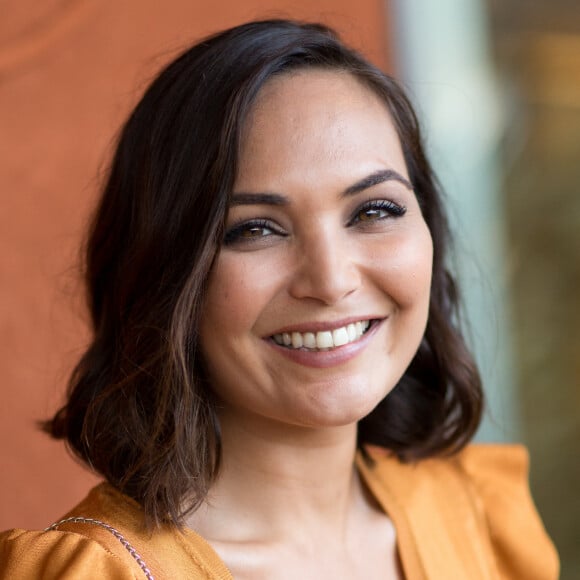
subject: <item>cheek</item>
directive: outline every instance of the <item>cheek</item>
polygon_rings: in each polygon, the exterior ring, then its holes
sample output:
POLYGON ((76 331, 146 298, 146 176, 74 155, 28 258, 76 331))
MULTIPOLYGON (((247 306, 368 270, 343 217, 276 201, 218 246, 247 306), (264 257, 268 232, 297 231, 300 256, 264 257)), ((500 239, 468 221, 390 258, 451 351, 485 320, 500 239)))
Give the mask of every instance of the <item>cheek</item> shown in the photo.
POLYGON ((429 298, 431 283, 433 251, 432 240, 426 225, 401 233, 386 246, 388 251, 377 249, 374 258, 375 270, 381 272, 383 288, 392 296, 401 308, 416 306, 429 302, 429 298))
POLYGON ((210 277, 206 294, 201 327, 202 336, 213 335, 218 332, 226 331, 228 335, 244 325, 247 314, 247 308, 250 304, 247 297, 251 294, 251 288, 248 288, 248 277, 243 272, 243 268, 237 268, 228 267, 227 260, 225 264, 223 259, 219 258, 210 277))
POLYGON ((209 279, 203 312, 202 328, 208 328, 213 325, 215 331, 227 331, 222 334, 232 335, 239 331, 246 331, 254 326, 260 314, 275 293, 278 283, 274 275, 275 270, 268 261, 258 257, 261 252, 242 254, 226 253, 219 256, 209 279))

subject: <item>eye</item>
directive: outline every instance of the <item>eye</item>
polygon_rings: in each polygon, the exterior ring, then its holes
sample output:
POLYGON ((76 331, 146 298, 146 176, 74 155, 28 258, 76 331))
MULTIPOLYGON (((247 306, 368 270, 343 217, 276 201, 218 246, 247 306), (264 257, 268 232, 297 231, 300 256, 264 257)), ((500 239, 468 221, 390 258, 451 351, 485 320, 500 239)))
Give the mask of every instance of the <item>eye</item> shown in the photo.
POLYGON ((224 245, 232 245, 238 243, 249 243, 262 240, 265 238, 275 235, 286 236, 281 230, 277 228, 269 220, 250 220, 233 226, 226 231, 224 238, 224 245))
POLYGON ((361 224, 365 224, 382 220, 389 218, 393 218, 402 217, 406 212, 406 208, 390 200, 373 200, 365 203, 357 208, 348 224, 348 225, 361 224))

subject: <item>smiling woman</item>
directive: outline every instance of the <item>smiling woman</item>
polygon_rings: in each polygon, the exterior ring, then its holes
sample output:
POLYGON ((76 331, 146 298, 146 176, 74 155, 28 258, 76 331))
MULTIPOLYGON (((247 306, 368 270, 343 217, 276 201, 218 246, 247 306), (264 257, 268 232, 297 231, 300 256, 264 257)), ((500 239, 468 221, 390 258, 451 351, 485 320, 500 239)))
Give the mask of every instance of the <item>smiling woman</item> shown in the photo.
POLYGON ((398 84, 344 45, 324 26, 284 21, 249 22, 200 42, 167 67, 150 87, 123 130, 87 243, 86 280, 95 338, 72 375, 67 403, 44 428, 106 478, 80 505, 44 532, 13 530, 0 535, 0 572, 3 577, 219 578, 556 578, 558 561, 527 493, 525 452, 517 448, 466 446, 477 427, 483 405, 480 378, 457 325, 457 291, 445 265, 448 236, 441 199, 424 153, 414 112, 398 84))
POLYGON ((303 426, 350 425, 354 437, 356 422, 368 415, 398 382, 412 360, 424 333, 428 315, 432 261, 432 240, 408 177, 403 152, 388 109, 378 96, 348 72, 315 69, 291 73, 269 81, 255 100, 243 130, 237 173, 233 188, 235 201, 226 218, 225 243, 210 273, 200 327, 200 343, 212 387, 222 401, 222 411, 231 404, 233 425, 239 424, 234 408, 249 414, 254 425, 264 418, 303 426))

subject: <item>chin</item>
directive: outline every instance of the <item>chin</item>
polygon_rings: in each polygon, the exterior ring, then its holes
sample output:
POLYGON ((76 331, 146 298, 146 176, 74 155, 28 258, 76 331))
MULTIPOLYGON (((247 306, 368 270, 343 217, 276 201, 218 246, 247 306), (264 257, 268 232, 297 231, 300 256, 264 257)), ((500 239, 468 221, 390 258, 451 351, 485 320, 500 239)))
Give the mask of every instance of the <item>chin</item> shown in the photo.
POLYGON ((307 419, 308 424, 313 427, 340 427, 355 424, 369 415, 384 398, 388 393, 382 391, 373 395, 367 391, 363 392, 359 388, 353 393, 349 393, 349 396, 319 397, 316 398, 314 408, 305 409, 302 415, 303 419, 307 419))

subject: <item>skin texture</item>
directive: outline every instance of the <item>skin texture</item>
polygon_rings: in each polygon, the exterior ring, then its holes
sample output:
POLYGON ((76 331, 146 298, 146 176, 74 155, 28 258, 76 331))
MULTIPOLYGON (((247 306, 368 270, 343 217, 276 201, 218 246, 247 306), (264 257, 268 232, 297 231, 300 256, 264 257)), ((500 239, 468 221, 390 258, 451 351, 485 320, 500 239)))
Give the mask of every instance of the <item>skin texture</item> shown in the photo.
POLYGON ((223 469, 207 504, 192 516, 189 524, 208 538, 237 577, 322 577, 345 578, 397 577, 394 531, 387 516, 373 504, 353 469, 357 423, 389 393, 407 368, 423 336, 428 312, 432 257, 432 240, 410 185, 401 147, 385 104, 347 72, 305 71, 272 79, 262 90, 245 125, 233 204, 227 217, 226 238, 210 278, 200 331, 202 348, 212 385, 219 399, 224 451, 223 469), (357 342, 330 351, 297 353, 276 344, 270 337, 283 331, 332 329, 354 320, 374 320, 368 332, 357 342))

